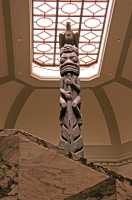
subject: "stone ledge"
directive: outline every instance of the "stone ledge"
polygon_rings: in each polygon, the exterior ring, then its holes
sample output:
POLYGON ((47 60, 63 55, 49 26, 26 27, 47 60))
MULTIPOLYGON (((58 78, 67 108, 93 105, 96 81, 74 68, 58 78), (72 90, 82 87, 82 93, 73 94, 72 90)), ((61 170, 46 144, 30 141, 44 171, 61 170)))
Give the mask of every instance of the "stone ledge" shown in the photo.
POLYGON ((51 199, 64 200, 62 199, 70 200, 74 199, 75 200, 86 200, 93 200, 97 199, 96 196, 98 194, 102 200, 116 199, 116 190, 120 192, 126 198, 128 196, 132 198, 131 190, 132 180, 117 173, 107 168, 96 163, 90 163, 85 159, 78 161, 74 161, 64 156, 63 151, 59 150, 57 146, 51 144, 25 131, 21 130, 0 130, 0 197, 4 200, 17 200, 18 198, 21 200, 26 200, 31 198, 33 200, 48 200, 47 195, 51 194, 51 199), (102 189, 104 186, 106 189, 106 194, 102 189), (107 191, 111 191, 108 198, 107 191), (113 189, 109 189, 111 184, 113 189), (123 191, 123 187, 125 188, 126 192, 123 191))
POLYGON ((32 199, 33 200, 46 200, 51 199, 62 200, 76 194, 77 193, 85 190, 85 189, 93 187, 101 183, 106 180, 111 180, 106 176, 88 167, 79 162, 75 161, 64 156, 62 152, 60 153, 57 147, 48 143, 43 140, 32 135, 30 133, 18 130, 6 130, 5 133, 3 132, 0 137, 0 164, 0 192, 1 198, 6 199, 18 198, 22 200, 32 199))

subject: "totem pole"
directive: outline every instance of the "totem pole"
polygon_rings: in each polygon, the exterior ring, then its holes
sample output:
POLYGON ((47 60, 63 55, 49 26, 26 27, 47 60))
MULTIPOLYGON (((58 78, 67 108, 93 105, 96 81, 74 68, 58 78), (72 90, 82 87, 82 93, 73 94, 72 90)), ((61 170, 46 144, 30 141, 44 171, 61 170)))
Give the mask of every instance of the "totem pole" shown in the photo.
POLYGON ((65 154, 69 155, 71 157, 76 160, 83 158, 84 149, 82 140, 81 136, 81 132, 80 128, 82 124, 82 121, 80 111, 80 107, 81 103, 80 98, 80 82, 78 77, 80 72, 80 69, 78 55, 78 48, 79 38, 78 33, 73 33, 71 29, 71 25, 68 21, 66 25, 66 30, 64 34, 60 34, 59 36, 60 52, 60 73, 61 77, 60 94, 60 121, 61 131, 60 142, 59 147, 64 149, 65 154))

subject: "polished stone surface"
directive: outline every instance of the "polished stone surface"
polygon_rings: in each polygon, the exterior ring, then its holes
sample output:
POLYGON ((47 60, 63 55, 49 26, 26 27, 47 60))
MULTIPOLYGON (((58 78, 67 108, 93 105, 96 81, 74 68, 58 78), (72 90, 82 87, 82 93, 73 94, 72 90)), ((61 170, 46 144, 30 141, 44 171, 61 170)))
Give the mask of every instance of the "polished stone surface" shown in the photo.
MULTIPOLYGON (((77 161, 74 161, 63 155, 63 152, 59 151, 55 146, 44 141, 40 138, 35 137, 29 133, 22 131, 8 130, 0 131, 0 199, 5 200, 97 200, 117 200, 115 199, 124 200, 132 200, 132 186, 126 181, 119 181, 116 179, 110 178, 97 170, 84 165, 77 161)), ((105 170, 102 168, 102 172, 105 170)))
POLYGON ((11 136, 1 136, 0 139, 0 200, 1 198, 4 200, 17 200, 18 194, 18 174, 19 160, 18 162, 19 156, 19 140, 18 136, 13 136, 9 135, 11 136))
POLYGON ((54 199, 61 200, 88 188, 95 186, 96 184, 106 180, 106 176, 105 176, 100 173, 94 171, 94 170, 90 169, 76 161, 71 160, 63 155, 59 153, 53 149, 45 148, 37 144, 30 141, 23 137, 20 143, 20 181, 19 185, 20 191, 20 199, 27 199, 31 198, 32 200, 37 199, 47 200, 54 199))
POLYGON ((120 200, 132 200, 132 186, 129 185, 126 181, 122 182, 117 181, 116 184, 116 186, 117 190, 116 188, 117 194, 117 199, 120 200))
POLYGON ((115 200, 116 198, 116 193, 115 180, 111 179, 108 179, 90 188, 86 189, 83 191, 77 194, 65 199, 66 200, 94 200, 98 199, 99 200, 99 199, 104 200, 115 200))

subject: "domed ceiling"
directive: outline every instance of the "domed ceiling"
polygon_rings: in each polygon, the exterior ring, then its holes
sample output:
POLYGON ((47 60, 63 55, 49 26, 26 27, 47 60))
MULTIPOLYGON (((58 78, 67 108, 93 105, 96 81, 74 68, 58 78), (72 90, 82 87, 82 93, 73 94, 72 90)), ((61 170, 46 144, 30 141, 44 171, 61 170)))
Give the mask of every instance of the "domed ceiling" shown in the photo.
MULTIPOLYGON (((81 81, 81 89, 82 109, 83 120, 82 133, 84 140, 86 158, 93 160, 111 160, 116 161, 122 159, 128 158, 132 156, 132 108, 131 104, 132 100, 132 60, 131 56, 132 48, 132 0, 116 0, 109 34, 100 77, 90 81, 81 81)), ((32 61, 31 57, 32 53, 31 32, 31 1, 23 0, 6 1, 2 0, 0 2, 0 25, 1 29, 0 34, 0 97, 0 128, 13 129, 24 129, 54 144, 58 144, 60 131, 59 128, 59 81, 38 80, 30 76, 30 69, 32 61)))

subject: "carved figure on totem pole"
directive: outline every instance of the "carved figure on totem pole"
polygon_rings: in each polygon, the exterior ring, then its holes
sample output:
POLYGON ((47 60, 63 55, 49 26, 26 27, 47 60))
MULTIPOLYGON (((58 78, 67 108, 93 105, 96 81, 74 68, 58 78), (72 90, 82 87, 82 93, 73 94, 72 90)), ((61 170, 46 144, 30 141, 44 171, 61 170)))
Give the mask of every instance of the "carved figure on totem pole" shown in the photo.
POLYGON ((80 81, 78 77, 80 72, 80 69, 78 55, 78 45, 77 40, 78 42, 77 35, 78 35, 76 32, 76 37, 69 27, 70 25, 68 21, 66 28, 66 32, 64 34, 60 34, 59 38, 60 48, 60 72, 61 76, 60 93, 60 108, 61 106, 60 115, 61 134, 60 139, 60 147, 64 148, 65 153, 70 155, 72 158, 77 160, 83 157, 84 147, 83 149, 83 144, 81 136, 81 132, 80 128, 82 124, 82 121, 80 111, 81 100, 80 99, 80 81), (67 40, 67 31, 69 32, 70 30, 70 33, 67 40))

